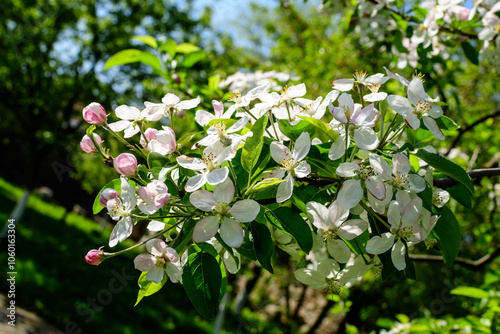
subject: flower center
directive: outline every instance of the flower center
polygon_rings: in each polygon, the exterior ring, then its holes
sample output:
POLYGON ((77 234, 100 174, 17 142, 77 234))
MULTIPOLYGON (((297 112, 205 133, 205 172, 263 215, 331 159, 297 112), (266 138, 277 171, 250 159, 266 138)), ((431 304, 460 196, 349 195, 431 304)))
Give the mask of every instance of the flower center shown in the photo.
POLYGON ((367 76, 367 72, 365 71, 357 71, 357 69, 353 75, 356 81, 360 83, 364 83, 364 80, 365 82, 367 76))
POLYGON ((310 103, 310 104, 305 106, 305 108, 303 108, 303 112, 309 115, 313 116, 315 113, 314 107, 314 103, 310 103))
POLYGON ((375 175, 375 172, 374 172, 372 167, 370 166, 360 166, 359 177, 361 180, 365 180, 369 178, 371 176, 375 175))
POLYGON ((419 100, 416 105, 416 109, 415 113, 419 116, 423 116, 422 115, 427 112, 431 109, 431 106, 429 102, 424 100, 419 100))
POLYGON ((215 154, 211 152, 209 153, 205 153, 204 151, 203 156, 203 160, 209 172, 215 169, 217 164, 216 159, 217 158, 215 154))
POLYGON ((376 83, 368 83, 367 86, 373 94, 374 93, 378 93, 379 88, 382 86, 380 83, 374 84, 376 83))
POLYGON ((409 183, 408 178, 408 174, 403 174, 399 172, 396 172, 396 175, 394 175, 393 180, 393 186, 394 186, 400 189, 405 189, 408 187, 409 183))
POLYGON ((407 241, 410 237, 414 236, 413 227, 414 226, 407 226, 403 228, 398 230, 396 233, 396 235, 403 239, 407 241))
POLYGON ((289 172, 293 172, 294 169, 298 163, 296 163, 290 155, 289 153, 285 153, 285 155, 279 163, 282 165, 282 169, 289 171, 289 172))
POLYGON ((337 234, 338 229, 328 229, 323 232, 322 235, 324 242, 328 242, 336 239, 339 239, 338 232, 337 234))
POLYGON ((339 294, 343 285, 340 281, 335 278, 329 278, 331 279, 327 279, 328 289, 328 290, 332 292, 332 293, 339 294))
POLYGON ((214 125, 215 130, 216 129, 218 137, 220 138, 224 138, 225 136, 225 130, 227 125, 226 122, 222 122, 214 125))
POLYGON ((158 267, 163 267, 166 263, 166 261, 164 257, 160 256, 156 256, 156 261, 155 266, 158 267))
POLYGON ((211 209, 217 212, 221 215, 225 215, 229 210, 230 209, 227 202, 223 201, 217 201, 217 204, 211 209))
POLYGON ((238 91, 232 94, 229 98, 229 100, 230 100, 236 103, 236 104, 240 104, 242 102, 241 95, 241 90, 238 90, 238 91))
POLYGON ((347 121, 348 124, 351 120, 351 111, 349 107, 347 106, 341 106, 342 110, 343 109, 345 117, 346 117, 347 121))

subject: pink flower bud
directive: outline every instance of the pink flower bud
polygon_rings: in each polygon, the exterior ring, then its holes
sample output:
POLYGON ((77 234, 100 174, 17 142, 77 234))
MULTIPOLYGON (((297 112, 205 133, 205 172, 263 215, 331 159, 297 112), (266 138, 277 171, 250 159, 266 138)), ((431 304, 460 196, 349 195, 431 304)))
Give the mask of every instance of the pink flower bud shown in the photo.
POLYGON ((464 22, 469 20, 469 16, 470 10, 464 7, 460 7, 456 9, 454 13, 457 19, 464 22))
POLYGON ((87 106, 83 109, 83 117, 86 122, 90 124, 97 125, 98 125, 106 121, 107 118, 105 109, 98 103, 93 102, 87 106))
POLYGON ((101 193, 99 201, 101 205, 102 206, 106 208, 108 200, 121 197, 120 196, 120 195, 115 189, 109 188, 105 188, 101 193))
POLYGON ((175 74, 173 74, 172 77, 173 81, 178 84, 182 83, 181 82, 181 79, 179 75, 175 74))
POLYGON ((123 153, 119 155, 113 160, 114 167, 117 172, 122 175, 127 176, 134 176, 138 170, 137 161, 135 156, 131 154, 127 153, 123 153))
MULTIPOLYGON (((85 135, 82 139, 80 143, 80 146, 82 150, 86 153, 91 153, 96 151, 96 150, 92 141, 88 135, 85 135)), ((93 134, 94 138, 98 145, 100 146, 102 142, 102 140, 100 136, 94 133, 93 134)))
POLYGON ((97 266, 98 265, 105 259, 102 257, 103 253, 102 251, 93 249, 95 250, 90 250, 85 257, 85 259, 88 264, 97 266))
MULTIPOLYGON (((156 135, 158 131, 158 130, 153 128, 149 128, 145 130, 144 134, 147 140, 150 141, 154 139, 156 139, 156 135)), ((141 136, 140 140, 140 144, 146 149, 147 147, 146 142, 143 136, 141 136)))

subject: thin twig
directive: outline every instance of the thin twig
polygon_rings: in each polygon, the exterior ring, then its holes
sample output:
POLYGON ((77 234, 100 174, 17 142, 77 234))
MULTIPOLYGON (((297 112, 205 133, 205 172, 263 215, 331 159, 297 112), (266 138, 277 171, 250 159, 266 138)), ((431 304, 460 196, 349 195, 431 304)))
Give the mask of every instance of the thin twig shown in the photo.
MULTIPOLYGON (((457 257, 454 262, 468 268, 475 269, 480 268, 485 266, 491 262, 500 255, 500 246, 491 253, 487 254, 479 259, 478 260, 474 260, 457 257)), ((412 260, 416 261, 427 262, 443 262, 443 257, 435 255, 413 254, 408 255, 412 260)))
MULTIPOLYGON (((476 181, 484 177, 489 177, 496 176, 500 175, 500 168, 485 168, 483 169, 477 169, 473 170, 468 173, 471 178, 476 181)), ((444 189, 451 187, 460 183, 454 179, 450 178, 444 178, 442 179, 435 179, 434 182, 434 186, 444 189)))

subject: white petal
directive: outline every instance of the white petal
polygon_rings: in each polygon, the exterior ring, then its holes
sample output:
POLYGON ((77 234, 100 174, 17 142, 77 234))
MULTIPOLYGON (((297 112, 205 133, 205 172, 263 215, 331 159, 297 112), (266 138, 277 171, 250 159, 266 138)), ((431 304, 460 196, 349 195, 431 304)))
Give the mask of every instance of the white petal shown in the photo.
POLYGON ((125 105, 121 105, 115 109, 115 112, 118 118, 125 120, 135 120, 139 117, 140 113, 139 109, 135 107, 130 107, 125 105))
POLYGON ((379 92, 377 93, 373 93, 363 96, 363 99, 367 102, 376 102, 384 100, 388 95, 387 93, 383 92, 379 92))
POLYGON ((212 171, 207 173, 207 183, 211 185, 216 185, 226 180, 228 176, 229 171, 228 167, 222 167, 224 168, 219 168, 215 169, 212 171))
POLYGON ((224 202, 228 204, 231 203, 234 197, 235 190, 234 186, 232 182, 228 177, 225 181, 218 184, 214 187, 214 193, 216 202, 217 201, 224 202))
POLYGON ((243 242, 244 233, 241 224, 234 220, 229 218, 225 217, 221 225, 219 233, 222 239, 228 246, 236 248, 241 246, 243 242))
POLYGON ((379 140, 377 135, 373 129, 369 127, 362 126, 362 127, 355 129, 353 138, 355 142, 361 149, 368 150, 372 150, 376 149, 379 144, 379 140))
POLYGON ((400 203, 396 201, 392 201, 389 206, 388 213, 387 212, 388 221, 392 228, 398 229, 400 224, 401 218, 401 212, 400 203))
POLYGON ((346 162, 347 163, 342 163, 336 170, 336 174, 342 177, 354 177, 360 170, 360 168, 358 164, 346 162))
POLYGON ((156 260, 155 257, 150 254, 146 253, 142 253, 135 257, 134 261, 134 265, 136 269, 140 270, 141 272, 145 272, 150 270, 155 267, 156 260))
POLYGON ((344 209, 344 210, 348 210, 352 208, 357 205, 363 196, 363 190, 361 184, 359 180, 346 180, 343 184, 338 194, 337 200, 338 200, 340 207, 344 209))
POLYGON ((445 137, 441 130, 434 119, 430 117, 424 116, 422 118, 425 125, 438 139, 443 140, 445 139, 445 137))
POLYGON ((281 164, 285 161, 291 157, 291 153, 289 149, 281 143, 277 142, 278 141, 273 141, 270 145, 270 150, 271 156, 277 163, 281 164))
POLYGON ((113 131, 118 132, 122 131, 131 126, 132 124, 132 122, 125 120, 121 120, 123 121, 119 121, 109 124, 109 126, 113 131))
POLYGON ((314 289, 323 289, 327 287, 325 276, 323 276, 316 271, 308 269, 297 269, 294 274, 296 279, 302 283, 307 285, 314 289))
POLYGON ((397 95, 390 95, 387 97, 387 101, 390 107, 395 111, 400 114, 405 115, 412 112, 413 108, 409 100, 401 96, 397 95))
POLYGON ((208 212, 212 211, 217 202, 216 198, 213 193, 205 190, 199 190, 194 192, 190 195, 189 200, 193 206, 194 205, 197 208, 204 211, 208 212))
POLYGON ((179 102, 176 106, 179 110, 184 109, 190 109, 195 108, 199 104, 201 100, 199 96, 197 98, 190 100, 183 101, 179 102))
POLYGON ((410 226, 416 224, 419 220, 422 208, 422 199, 418 197, 417 197, 410 201, 410 202, 405 208, 401 218, 402 226, 403 227, 410 226))
POLYGON ((384 159, 378 155, 370 152, 369 156, 370 164, 374 171, 379 174, 378 176, 382 178, 384 180, 390 180, 392 177, 392 169, 388 162, 384 159))
POLYGON ((375 236, 370 239, 367 243, 366 245, 366 249, 367 253, 373 254, 378 255, 376 254, 381 254, 385 252, 390 249, 393 245, 395 236, 392 233, 388 232, 384 233, 380 236, 375 236))
POLYGON ((394 175, 401 174, 407 174, 410 172, 411 166, 409 160, 407 156, 401 153, 396 153, 393 158, 392 160, 393 164, 393 173, 394 175))
POLYGON ((418 193, 426 189, 426 183, 424 179, 423 178, 416 174, 410 174, 408 178, 409 184, 409 190, 418 193))
POLYGON ((344 156, 345 152, 346 145, 345 140, 345 136, 339 136, 332 145, 329 151, 328 156, 329 154, 329 159, 334 160, 336 160, 344 156))
POLYGON ((309 153, 310 147, 310 136, 308 132, 303 132, 298 138, 296 142, 295 143, 295 147, 293 152, 292 155, 293 160, 296 162, 300 161, 305 158, 305 156, 309 153))
POLYGON ((327 247, 328 253, 337 261, 341 263, 345 263, 350 260, 351 252, 348 246, 341 240, 332 240, 328 243, 327 247))
POLYGON ((244 128, 249 121, 250 120, 249 117, 245 116, 244 116, 229 128, 226 131, 226 133, 233 133, 238 131, 244 128))
POLYGON ((167 275, 173 283, 175 283, 179 281, 182 275, 183 271, 183 269, 180 263, 181 262, 168 262, 166 265, 166 269, 167 275))
POLYGON ((385 199, 386 192, 385 185, 379 178, 375 177, 369 177, 365 182, 365 184, 368 190, 376 199, 380 200, 380 201, 385 199))
POLYGON ((180 98, 175 95, 171 93, 167 93, 162 99, 162 103, 166 105, 167 106, 173 106, 177 104, 180 100, 180 98))
POLYGON ((319 229, 326 230, 331 226, 330 221, 328 217, 329 213, 328 209, 323 205, 319 203, 315 202, 308 202, 306 205, 307 216, 311 223, 319 229))
POLYGON ((328 221, 330 226, 334 227, 338 227, 346 220, 349 215, 349 210, 345 210, 341 208, 338 201, 334 201, 330 206, 328 209, 328 221))
POLYGON ((199 189, 200 188, 207 182, 206 173, 202 174, 199 174, 191 177, 188 181, 185 186, 185 190, 188 192, 192 192, 199 189))
POLYGON ((339 229, 338 232, 341 237, 347 240, 351 240, 360 235, 368 228, 368 223, 365 221, 361 219, 352 219, 343 223, 339 229))
POLYGON ((163 254, 166 250, 166 245, 164 241, 160 239, 151 239, 153 240, 149 240, 146 244, 146 248, 148 252, 155 256, 162 256, 163 254))
POLYGON ((295 174, 297 178, 301 178, 305 177, 311 173, 311 168, 309 164, 305 161, 301 161, 294 169, 295 174))
POLYGON ((291 98, 300 97, 306 94, 306 87, 304 83, 301 83, 301 84, 289 87, 288 90, 288 96, 291 98))
POLYGON ((150 231, 156 232, 161 231, 164 229, 166 224, 162 222, 154 220, 153 220, 147 225, 147 229, 150 231))
POLYGON ((238 221, 241 222, 250 222, 254 220, 257 216, 260 211, 260 205, 256 201, 248 199, 237 201, 228 212, 238 221))
POLYGON ((157 283, 160 283, 162 280, 164 276, 164 268, 162 267, 153 267, 146 275, 146 280, 157 283))
POLYGON ((353 79, 340 79, 332 81, 333 87, 335 89, 341 91, 349 91, 353 88, 355 80, 353 79))
POLYGON ((214 115, 204 110, 197 110, 195 116, 195 120, 199 125, 204 126, 208 124, 211 120, 215 119, 214 115))
POLYGON ((417 104, 420 100, 424 101, 428 99, 428 95, 425 91, 423 85, 423 83, 421 79, 417 77, 415 77, 410 83, 408 87, 408 98, 413 105, 417 105, 417 104))
POLYGON ((280 183, 277 190, 277 196, 276 198, 278 203, 282 203, 289 199, 292 195, 293 190, 294 186, 294 178, 290 175, 292 174, 288 174, 284 182, 280 183))
POLYGON ((205 170, 206 166, 202 159, 189 157, 184 155, 182 156, 177 157, 177 162, 181 167, 193 170, 200 171, 205 170))
POLYGON ((193 233, 193 240, 196 242, 203 242, 208 240, 214 237, 219 227, 219 216, 208 216, 198 221, 194 228, 193 233))
POLYGON ((132 234, 133 226, 132 219, 129 217, 124 217, 126 218, 121 219, 114 227, 110 237, 109 244, 110 247, 113 247, 127 238, 132 234))
POLYGON ((399 271, 403 270, 406 268, 406 264, 405 259, 406 248, 403 242, 402 242, 400 238, 394 245, 391 252, 391 258, 394 265, 399 271))

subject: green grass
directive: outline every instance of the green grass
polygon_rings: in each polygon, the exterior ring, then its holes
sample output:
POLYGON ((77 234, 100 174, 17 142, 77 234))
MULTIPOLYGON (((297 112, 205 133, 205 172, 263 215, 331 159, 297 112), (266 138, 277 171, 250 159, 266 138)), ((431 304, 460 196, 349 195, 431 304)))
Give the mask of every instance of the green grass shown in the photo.
MULTIPOLYGON (((212 323, 205 320, 196 313, 180 284, 167 283, 160 292, 144 299, 134 308, 138 290, 137 282, 140 272, 133 268, 133 258, 142 251, 132 252, 107 260, 97 267, 88 265, 83 258, 88 250, 106 245, 111 231, 102 229, 99 225, 92 221, 68 212, 63 208, 46 202, 31 194, 26 209, 16 228, 16 305, 33 311, 64 331, 70 332, 71 325, 81 329, 81 333, 154 333, 160 332, 177 333, 208 333, 213 331, 212 323), (114 277, 113 271, 135 277, 120 285, 114 277), (88 305, 87 298, 95 299, 101 296, 101 309, 94 309, 88 305), (109 284, 114 284, 115 293, 110 292, 109 284)), ((0 227, 5 224, 17 202, 23 194, 23 190, 0 179, 0 227)), ((0 270, 0 289, 6 293, 7 254, 3 250, 6 246, 5 242, 1 244, 0 261, 4 270, 0 270)))

